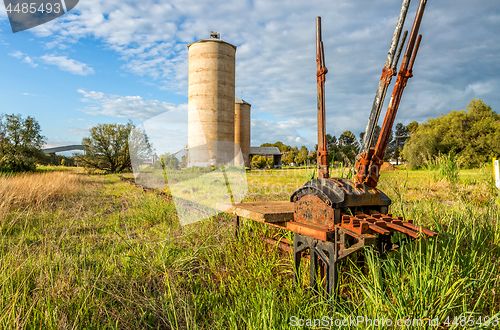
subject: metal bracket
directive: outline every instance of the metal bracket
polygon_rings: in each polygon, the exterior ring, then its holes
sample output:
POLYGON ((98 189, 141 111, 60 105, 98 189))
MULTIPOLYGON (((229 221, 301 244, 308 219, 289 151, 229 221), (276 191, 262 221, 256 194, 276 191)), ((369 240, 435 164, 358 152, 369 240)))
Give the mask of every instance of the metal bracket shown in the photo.
POLYGON ((336 230, 337 241, 339 242, 338 253, 338 259, 342 259, 361 249, 363 246, 372 245, 376 245, 377 239, 374 235, 366 234, 358 234, 347 229, 339 226, 336 230), (351 244, 348 241, 349 237, 351 240, 355 240, 355 244, 351 244))
POLYGON ((300 273, 299 269, 303 251, 309 250, 310 256, 310 285, 313 289, 317 287, 317 272, 320 261, 321 261, 321 275, 325 277, 326 290, 329 295, 333 295, 334 292, 337 285, 337 279, 338 277, 336 267, 337 257, 336 244, 333 242, 327 242, 296 233, 294 235, 294 247, 293 251, 294 255, 295 271, 295 279, 298 284, 298 277, 300 273))

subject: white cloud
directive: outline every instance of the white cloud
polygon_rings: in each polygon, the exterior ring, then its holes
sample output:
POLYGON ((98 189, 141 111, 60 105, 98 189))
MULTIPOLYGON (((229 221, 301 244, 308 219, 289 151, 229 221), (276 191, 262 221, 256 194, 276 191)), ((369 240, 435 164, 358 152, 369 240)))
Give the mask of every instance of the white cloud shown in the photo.
POLYGON ((20 58, 24 55, 22 52, 18 51, 14 51, 14 52, 7 54, 13 57, 20 58))
MULTIPOLYGON (((473 84, 471 84, 466 88, 470 89, 469 88, 478 96, 484 95, 489 93, 493 90, 493 86, 494 82, 490 81, 486 81, 488 82, 477 82, 473 84)), ((495 83, 498 84, 498 79, 495 83)))
MULTIPOLYGON (((232 1, 221 2, 217 1, 173 0, 168 2, 151 0, 136 1, 132 0, 89 0, 79 3, 71 13, 31 30, 39 36, 47 36, 47 46, 61 48, 70 47, 79 40, 86 38, 99 41, 119 55, 125 71, 154 82, 157 87, 187 94, 187 44, 207 37, 211 29, 220 32, 223 39, 238 46, 236 54, 236 94, 251 103, 254 115, 272 114, 282 122, 290 122, 294 125, 289 127, 270 121, 261 123, 271 131, 262 133, 257 126, 252 138, 257 144, 287 139, 292 144, 300 136, 299 131, 315 131, 316 103, 315 52, 315 34, 314 17, 322 15, 326 65, 329 70, 326 88, 327 132, 338 136, 347 129, 357 135, 365 128, 366 124, 401 4, 401 0, 369 1, 296 1, 284 3, 276 0, 232 1)), ((500 98, 498 77, 500 73, 500 45, 496 40, 500 22, 497 0, 484 0, 479 7, 466 0, 444 0, 439 2, 428 2, 421 28, 423 40, 415 66, 414 75, 405 91, 396 122, 420 121, 456 109, 464 108, 471 98, 480 97, 495 109, 500 108, 500 98)), ((97 101, 87 111, 126 116, 127 111, 142 118, 141 112, 135 110, 142 101, 131 97, 104 97, 107 108, 97 101), (126 105, 124 110, 118 110, 119 101, 126 105)), ((405 27, 410 28, 418 1, 414 1, 410 8, 405 27)), ((155 115, 157 105, 151 105, 148 115, 155 115)), ((309 137, 309 143, 315 143, 315 133, 309 137)))
POLYGON ((58 56, 51 54, 47 54, 40 57, 31 57, 25 54, 20 51, 15 51, 8 54, 9 55, 16 58, 22 59, 22 62, 26 63, 35 69, 38 65, 36 61, 40 60, 47 64, 56 66, 60 69, 68 72, 74 74, 81 75, 85 76, 90 74, 94 74, 94 69, 84 63, 80 62, 76 60, 70 59, 66 56, 58 56))
POLYGON ((26 92, 22 94, 25 96, 38 97, 45 97, 45 95, 43 95, 33 94, 29 93, 26 92))
POLYGON ((74 74, 81 75, 85 76, 90 74, 94 74, 94 70, 86 64, 72 59, 67 58, 67 56, 61 56, 51 55, 46 54, 39 58, 47 64, 56 66, 60 69, 68 72, 74 74))
POLYGON ((8 54, 9 55, 16 58, 21 59, 22 57, 22 62, 26 63, 32 67, 35 68, 39 65, 36 63, 35 62, 34 58, 32 58, 28 56, 20 51, 15 51, 8 54))
POLYGON ((272 143, 279 141, 292 146, 298 145, 299 147, 304 144, 313 147, 316 142, 317 135, 313 134, 303 135, 301 132, 315 133, 316 127, 315 117, 304 118, 303 119, 291 118, 286 120, 276 121, 260 119, 252 119, 251 124, 251 146, 258 146, 266 141, 272 143))
POLYGON ((39 65, 36 63, 35 63, 34 59, 29 57, 30 56, 25 56, 23 60, 23 62, 24 62, 30 65, 31 67, 35 68, 39 65))
POLYGON ((91 105, 80 110, 91 115, 102 115, 120 118, 127 118, 139 120, 145 120, 165 112, 172 111, 183 111, 187 112, 187 105, 177 105, 165 102, 154 100, 148 100, 138 96, 121 96, 92 91, 87 91, 80 89, 77 91, 85 96, 81 101, 88 103, 91 105))

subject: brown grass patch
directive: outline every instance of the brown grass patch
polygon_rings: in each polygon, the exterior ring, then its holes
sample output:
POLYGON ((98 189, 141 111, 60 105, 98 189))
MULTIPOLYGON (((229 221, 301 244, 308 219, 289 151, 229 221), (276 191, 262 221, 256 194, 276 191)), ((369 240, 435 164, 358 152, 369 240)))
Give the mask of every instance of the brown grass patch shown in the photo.
POLYGON ((79 176, 65 172, 50 172, 46 173, 22 174, 14 175, 0 176, 0 217, 7 212, 17 209, 27 208, 28 207, 36 209, 42 206, 51 205, 66 196, 74 194, 80 187, 81 181, 79 176))

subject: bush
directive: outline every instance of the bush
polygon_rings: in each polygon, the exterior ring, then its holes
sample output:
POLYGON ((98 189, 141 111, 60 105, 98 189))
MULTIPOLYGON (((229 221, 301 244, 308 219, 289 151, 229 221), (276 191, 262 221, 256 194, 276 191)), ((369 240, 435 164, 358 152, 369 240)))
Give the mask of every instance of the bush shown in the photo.
POLYGON ((462 167, 478 167, 500 153, 500 116, 481 100, 472 100, 467 107, 467 111, 453 111, 446 115, 442 115, 435 119, 430 119, 426 122, 418 126, 417 131, 412 134, 410 140, 404 145, 403 154, 410 168, 422 167, 441 154, 448 154, 454 156, 454 161, 462 167))
POLYGON ((261 169, 272 165, 272 159, 267 159, 269 158, 262 156, 256 155, 252 157, 251 163, 252 167, 261 169))

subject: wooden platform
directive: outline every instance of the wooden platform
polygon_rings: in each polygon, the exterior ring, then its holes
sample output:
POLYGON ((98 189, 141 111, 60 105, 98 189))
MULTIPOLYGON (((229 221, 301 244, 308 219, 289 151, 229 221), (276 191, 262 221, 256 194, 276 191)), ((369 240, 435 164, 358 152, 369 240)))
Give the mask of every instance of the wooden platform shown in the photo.
POLYGON ((266 201, 264 202, 247 202, 234 204, 228 203, 218 203, 216 206, 218 210, 228 213, 231 213, 238 216, 256 221, 266 223, 285 223, 294 220, 294 203, 286 201, 266 201))

